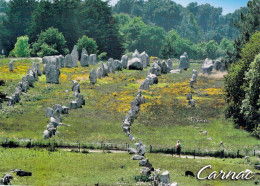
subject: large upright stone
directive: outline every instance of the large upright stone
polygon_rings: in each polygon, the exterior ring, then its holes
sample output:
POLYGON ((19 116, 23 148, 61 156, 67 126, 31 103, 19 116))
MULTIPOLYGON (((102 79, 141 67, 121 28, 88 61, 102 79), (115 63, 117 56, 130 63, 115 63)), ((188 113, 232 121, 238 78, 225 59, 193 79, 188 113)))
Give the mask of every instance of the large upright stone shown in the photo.
POLYGON ((80 63, 82 67, 86 67, 89 66, 89 56, 87 54, 83 54, 81 57, 80 63))
POLYGON ((72 87, 72 91, 75 92, 81 93, 80 92, 80 87, 79 83, 75 80, 73 80, 72 83, 73 83, 72 87))
POLYGON ((220 60, 215 60, 214 63, 213 70, 218 71, 221 69, 222 64, 220 60))
POLYGON ((132 58, 139 58, 140 60, 140 55, 137 49, 136 49, 134 53, 132 54, 132 58))
POLYGON ((98 66, 97 72, 97 76, 100 80, 103 76, 103 73, 101 68, 99 67, 98 66))
POLYGON ((64 60, 64 56, 63 55, 59 55, 60 64, 61 68, 64 68, 65 66, 64 60))
POLYGON ((144 52, 140 54, 140 58, 143 65, 143 68, 146 68, 147 66, 147 62, 148 64, 147 59, 146 52, 144 52))
POLYGON ((173 68, 173 61, 170 59, 168 59, 167 62, 169 69, 172 70, 173 68))
POLYGON ((114 70, 117 71, 122 71, 123 70, 123 66, 121 61, 117 60, 114 60, 114 70))
POLYGON ((206 58, 203 64, 202 63, 202 68, 203 74, 206 74, 210 75, 213 69, 214 63, 213 65, 213 61, 207 58, 206 58))
POLYGON ((160 183, 166 185, 167 185, 171 184, 170 180, 170 176, 168 171, 166 171, 162 173, 159 177, 160 183))
POLYGON ((92 69, 89 76, 90 82, 92 84, 96 84, 97 82, 97 75, 94 69, 92 69))
POLYGON ((83 56, 84 55, 88 55, 88 53, 86 49, 84 48, 83 47, 81 54, 81 60, 83 56))
POLYGON ((128 61, 128 69, 131 70, 143 70, 143 65, 140 59, 141 58, 132 58, 132 59, 128 61))
POLYGON ((42 74, 41 67, 40 63, 38 63, 36 65, 38 77, 39 76, 43 75, 42 74))
POLYGON ((96 65, 97 63, 97 58, 96 54, 91 54, 89 57, 90 64, 92 65, 96 65))
POLYGON ((121 59, 122 64, 124 69, 128 68, 127 67, 128 62, 128 58, 127 55, 123 55, 121 59))
POLYGON ((166 62, 164 60, 161 65, 161 73, 164 74, 168 74, 166 73, 170 72, 170 70, 166 62))
POLYGON ((105 68, 105 64, 104 66, 103 62, 100 62, 100 68, 102 73, 102 77, 104 77, 108 76, 108 68, 105 68))
POLYGON ((13 72, 14 68, 14 64, 12 59, 9 63, 9 71, 12 72, 13 72))
POLYGON ((180 56, 180 58, 179 69, 183 70, 187 70, 188 66, 188 60, 186 56, 184 55, 180 56))
POLYGON ((161 76, 161 68, 156 61, 155 64, 154 62, 152 66, 149 70, 150 75, 151 74, 155 74, 157 76, 161 76))
POLYGON ((78 55, 77 45, 74 45, 73 49, 71 53, 73 63, 73 67, 78 67, 79 53, 78 55))
POLYGON ((146 56, 147 60, 146 58, 147 64, 147 66, 150 66, 150 58, 148 54, 146 52, 146 56))
POLYGON ((73 62, 71 54, 67 54, 65 57, 65 67, 70 68, 74 67, 73 66, 73 62))
POLYGON ((55 64, 51 63, 47 63, 49 64, 46 64, 46 82, 48 83, 52 83, 59 84, 59 81, 60 71, 55 64))

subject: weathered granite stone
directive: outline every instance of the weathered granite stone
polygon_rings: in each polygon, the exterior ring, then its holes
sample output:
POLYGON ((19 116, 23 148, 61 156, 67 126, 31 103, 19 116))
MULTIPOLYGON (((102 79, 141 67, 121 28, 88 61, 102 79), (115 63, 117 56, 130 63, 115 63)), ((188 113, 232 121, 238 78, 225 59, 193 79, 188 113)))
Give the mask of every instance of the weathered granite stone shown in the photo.
POLYGON ((173 68, 173 61, 170 59, 168 59, 167 62, 167 64, 170 70, 174 69, 173 68))
POLYGON ((203 64, 202 63, 202 68, 203 74, 207 74, 210 75, 212 71, 214 66, 213 61, 207 58, 206 58, 203 64))
POLYGON ((146 68, 148 63, 147 60, 146 52, 144 50, 144 52, 140 54, 140 58, 143 65, 143 68, 146 68))
POLYGON ((71 54, 67 54, 65 57, 64 63, 65 61, 65 67, 70 68, 74 67, 73 66, 73 62, 71 54))
POLYGON ((129 148, 127 149, 129 154, 137 154, 137 153, 136 149, 132 148, 129 148))
POLYGON ((97 63, 97 58, 96 54, 91 54, 89 57, 89 61, 91 65, 96 65, 97 63))
POLYGON ((45 66, 47 66, 46 69, 46 82, 48 83, 52 83, 59 84, 59 81, 60 71, 57 67, 57 66, 52 63, 49 63, 45 66))
POLYGON ((126 69, 128 64, 128 59, 127 55, 123 55, 121 59, 122 64, 124 69, 126 69))
POLYGON ((33 87, 33 85, 35 81, 35 79, 33 71, 30 69, 29 69, 27 73, 26 79, 30 87, 33 87))
POLYGON ((161 73, 163 74, 167 74, 170 70, 166 62, 164 60, 161 65, 161 73))
POLYGON ((159 174, 159 179, 161 184, 166 184, 167 185, 171 183, 170 180, 170 176, 168 171, 163 172, 160 176, 159 174))
POLYGON ((69 114, 69 107, 65 106, 62 106, 62 114, 69 114))
POLYGON ((140 59, 138 58, 132 58, 132 59, 128 61, 128 69, 131 70, 143 70, 143 65, 140 59))
POLYGON ((41 67, 40 63, 37 63, 36 65, 37 71, 37 75, 40 76, 42 75, 41 67))
POLYGON ((103 76, 103 73, 101 68, 99 67, 98 66, 97 72, 97 76, 100 80, 103 76))
POLYGON ((69 108, 72 109, 77 109, 78 107, 77 106, 77 102, 75 101, 71 101, 69 105, 69 108))
POLYGON ((123 66, 121 61, 117 60, 114 60, 114 70, 117 71, 122 71, 123 70, 123 66))
POLYGON ((173 74, 182 73, 182 70, 180 69, 176 69, 178 70, 172 70, 169 72, 173 74))
POLYGON ((75 80, 73 80, 72 83, 73 83, 72 87, 72 91, 75 92, 81 93, 80 92, 80 87, 79 83, 75 80))
POLYGON ((220 60, 215 60, 214 63, 213 70, 218 71, 222 68, 221 67, 222 64, 220 60))
POLYGON ((150 81, 149 78, 147 78, 140 84, 139 89, 142 90, 148 90, 149 88, 150 81))
POLYGON ((195 107, 195 100, 192 99, 188 101, 188 103, 191 107, 195 107))
POLYGON ((132 58, 136 58, 140 59, 140 55, 137 49, 136 49, 134 53, 132 54, 132 58))
POLYGON ((12 59, 9 63, 9 71, 12 72, 14 71, 14 63, 12 59))
POLYGON ((76 93, 75 94, 75 101, 77 102, 77 106, 78 108, 82 108, 82 105, 85 105, 85 99, 84 99, 82 94, 76 93))
POLYGON ((144 159, 139 161, 139 166, 147 167, 151 168, 152 166, 152 164, 150 163, 148 158, 144 159))
POLYGON ((146 58, 147 66, 150 66, 150 58, 148 54, 146 52, 146 58))
POLYGON ((151 175, 151 169, 147 167, 142 167, 141 174, 142 175, 147 176, 151 175))
POLYGON ((53 109, 54 111, 58 109, 60 114, 62 113, 62 106, 59 104, 55 104, 53 107, 53 109))
POLYGON ((138 155, 134 155, 134 157, 133 155, 131 159, 134 160, 142 160, 146 158, 143 156, 138 155))
POLYGON ((97 82, 97 75, 94 69, 92 69, 89 76, 90 82, 92 84, 96 84, 97 82))
POLYGON ((189 100, 193 99, 192 98, 192 93, 190 93, 186 95, 186 99, 189 100))
POLYGON ((81 57, 80 63, 82 67, 86 67, 89 66, 89 56, 87 54, 83 54, 81 57))
POLYGON ((63 67, 64 69, 65 65, 64 59, 65 59, 63 55, 59 55, 60 65, 62 69, 63 67))
POLYGON ((52 117, 53 113, 53 109, 49 107, 47 107, 46 110, 46 118, 52 117))
POLYGON ((87 55, 88 57, 88 53, 86 49, 84 48, 83 47, 81 54, 81 58, 82 60, 83 55, 87 55))
POLYGON ((148 74, 147 78, 149 79, 149 85, 158 84, 158 77, 154 74, 148 74))
POLYGON ((112 63, 113 62, 108 61, 107 63, 108 71, 106 72, 111 73, 115 73, 112 63))
POLYGON ((108 76, 108 67, 104 64, 102 63, 104 62, 100 62, 100 66, 102 73, 102 77, 104 77, 108 76))
POLYGON ((187 69, 189 65, 188 64, 188 60, 185 55, 184 55, 180 56, 180 58, 179 69, 183 70, 187 70, 187 69))
POLYGON ((74 45, 73 49, 71 53, 71 55, 73 63, 73 67, 78 67, 79 53, 78 55, 77 45, 74 45))

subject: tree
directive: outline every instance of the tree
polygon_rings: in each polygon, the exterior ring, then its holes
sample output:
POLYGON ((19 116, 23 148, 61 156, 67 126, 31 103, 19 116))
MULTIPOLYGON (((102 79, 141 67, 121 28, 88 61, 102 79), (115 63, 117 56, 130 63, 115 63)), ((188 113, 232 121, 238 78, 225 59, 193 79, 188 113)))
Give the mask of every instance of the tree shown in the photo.
MULTIPOLYGON (((236 63, 231 64, 228 75, 226 76, 225 77, 225 86, 226 98, 225 98, 227 103, 226 107, 225 112, 227 118, 232 118, 236 126, 242 126, 248 128, 248 130, 252 130, 252 125, 248 123, 245 117, 243 112, 241 112, 242 102, 246 97, 245 87, 249 87, 248 81, 249 82, 250 81, 245 80, 245 75, 246 73, 249 69, 250 65, 254 60, 256 55, 260 53, 260 32, 256 32, 249 41, 244 46, 241 52, 241 59, 236 63)), ((245 101, 244 104, 245 106, 245 101)))
POLYGON ((8 9, 7 2, 4 0, 0 0, 0 15, 2 13, 6 13, 8 9))
POLYGON ((15 47, 11 53, 15 55, 15 57, 29 57, 30 55, 30 46, 28 42, 29 42, 29 40, 28 36, 22 36, 17 38, 17 43, 16 41, 15 47))
POLYGON ((40 34, 37 40, 38 41, 33 44, 33 48, 32 53, 41 57, 51 55, 55 55, 60 54, 65 55, 69 52, 68 48, 67 50, 66 41, 63 35, 58 30, 58 29, 51 27, 40 34))
POLYGON ((248 84, 245 88, 245 99, 242 101, 241 112, 246 122, 246 127, 248 127, 248 129, 254 130, 254 134, 258 137, 260 138, 260 122, 259 124, 260 118, 260 52, 256 57, 254 61, 250 64, 249 69, 245 74, 245 81, 247 81, 246 85, 247 84, 248 84))
POLYGON ((98 47, 94 39, 90 38, 88 38, 88 37, 84 35, 85 36, 83 36, 79 39, 77 43, 78 51, 80 51, 81 52, 83 48, 85 48, 89 54, 95 54, 99 51, 97 49, 98 47))
POLYGON ((101 0, 87 0, 82 3, 79 16, 80 20, 81 34, 86 35, 91 38, 95 40, 99 48, 100 53, 107 52, 107 56, 115 58, 120 59, 122 54, 125 50, 123 46, 123 39, 119 32, 119 26, 112 14, 112 10, 108 3, 101 0))
POLYGON ((36 0, 10 0, 8 4, 8 9, 6 13, 6 17, 3 21, 3 25, 0 29, 0 40, 2 40, 4 47, 5 48, 7 52, 9 52, 13 49, 16 42, 16 38, 27 34, 27 29, 28 29, 31 22, 32 14, 37 4, 36 0))
POLYGON ((216 41, 212 40, 210 41, 206 44, 206 49, 207 57, 213 59, 217 58, 216 57, 216 52, 218 48, 218 45, 216 41))

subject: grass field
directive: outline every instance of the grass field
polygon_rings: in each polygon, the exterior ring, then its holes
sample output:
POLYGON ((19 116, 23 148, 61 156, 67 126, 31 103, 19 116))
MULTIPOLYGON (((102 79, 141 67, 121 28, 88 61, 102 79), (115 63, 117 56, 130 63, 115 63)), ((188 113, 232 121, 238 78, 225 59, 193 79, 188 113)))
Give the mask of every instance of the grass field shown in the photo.
MULTIPOLYGON (((44 75, 40 77, 38 82, 35 83, 35 87, 30 89, 27 93, 22 96, 22 101, 13 107, 5 107, 1 110, 0 121, 0 134, 2 138, 35 139, 42 139, 42 133, 46 126, 49 118, 45 118, 45 111, 47 107, 51 107, 55 104, 62 104, 67 105, 73 98, 71 87, 73 79, 79 81, 81 88, 81 92, 86 99, 86 106, 80 109, 70 111, 70 114, 64 117, 63 123, 71 125, 70 127, 60 127, 58 130, 60 134, 55 137, 57 141, 70 142, 82 141, 82 143, 86 142, 95 141, 100 142, 127 143, 128 141, 121 128, 122 119, 130 107, 130 102, 134 99, 140 83, 147 75, 147 68, 143 71, 132 71, 126 70, 112 74, 105 78, 98 80, 98 84, 91 85, 88 78, 90 70, 98 66, 91 66, 89 67, 67 68, 61 69, 60 84, 46 84, 44 75), (66 93, 65 90, 71 90, 66 93)), ((223 79, 221 78, 199 76, 198 81, 194 89, 189 89, 188 82, 193 69, 201 70, 199 64, 192 64, 190 69, 180 74, 170 74, 159 76, 159 85, 153 85, 150 90, 143 93, 146 98, 146 104, 142 105, 141 111, 139 116, 132 128, 132 132, 137 140, 142 139, 146 145, 170 147, 175 144, 177 139, 180 139, 184 148, 190 149, 211 150, 218 150, 220 141, 223 141, 225 149, 230 150, 251 150, 259 148, 259 140, 253 137, 246 131, 239 129, 234 129, 232 122, 224 118, 223 111, 224 104, 223 79), (185 96, 189 91, 193 92, 193 97, 196 102, 196 108, 189 108, 185 96), (194 117, 202 119, 207 119, 208 123, 202 124, 190 122, 190 117, 194 117), (200 130, 205 130, 209 133, 203 136, 200 130)), ((14 90, 15 86, 31 65, 31 60, 19 60, 15 62, 15 69, 13 73, 8 71, 8 60, 0 60, 0 79, 7 80, 7 86, 0 87, 0 91, 6 92, 10 95, 14 90)), ((177 67, 176 63, 173 67, 177 67)))
MULTIPOLYGON (((134 177, 140 175, 140 168, 137 161, 130 160, 131 156, 125 153, 123 154, 111 153, 92 153, 86 154, 61 151, 54 152, 50 152, 46 150, 32 149, 6 149, 0 148, 0 155, 1 159, 0 164, 0 174, 8 172, 12 169, 20 168, 23 170, 32 172, 32 177, 23 177, 23 178, 15 176, 16 179, 12 181, 12 184, 17 185, 93 185, 97 183, 102 185, 106 184, 113 185, 132 185, 136 184, 134 177)), ((194 186, 199 185, 223 185, 227 186, 238 185, 252 185, 259 177, 249 181, 213 180, 207 180, 199 181, 195 178, 185 177, 184 174, 186 170, 192 171, 196 174, 201 168, 207 165, 212 165, 212 170, 206 171, 202 176, 206 176, 213 170, 218 171, 222 170, 227 172, 232 171, 240 172, 249 169, 253 170, 244 159, 239 159, 186 159, 176 158, 160 154, 147 154, 147 156, 156 168, 160 167, 170 172, 171 182, 176 182, 180 185, 194 186)))

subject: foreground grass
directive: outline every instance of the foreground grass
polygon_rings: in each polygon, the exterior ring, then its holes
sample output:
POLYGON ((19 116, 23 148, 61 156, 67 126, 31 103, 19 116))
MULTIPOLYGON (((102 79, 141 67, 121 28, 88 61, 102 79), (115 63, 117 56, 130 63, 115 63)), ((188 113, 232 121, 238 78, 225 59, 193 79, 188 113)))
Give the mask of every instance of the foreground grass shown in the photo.
MULTIPOLYGON (((102 184, 118 185, 123 184, 132 185, 136 184, 134 177, 140 174, 141 169, 138 165, 138 161, 130 160, 131 156, 127 154, 99 153, 91 153, 87 154, 67 152, 64 151, 50 152, 46 150, 30 149, 6 149, 0 148, 0 173, 2 174, 8 172, 12 169, 20 168, 23 170, 32 172, 32 177, 17 177, 11 183, 15 185, 87 185, 85 184, 93 185, 97 183, 102 184)), ((199 181, 194 178, 188 178, 184 176, 185 171, 188 170, 193 171, 195 175, 201 168, 207 165, 212 165, 212 170, 221 171, 219 170, 230 171, 234 171, 239 172, 248 169, 254 170, 242 159, 210 159, 206 160, 200 159, 182 159, 160 154, 147 154, 147 156, 155 168, 160 168, 163 170, 167 170, 170 172, 171 182, 176 182, 182 185, 251 185, 256 180, 244 181, 219 180, 199 181)), ((212 171, 207 171, 201 176, 206 176, 212 171)))
MULTIPOLYGON (((97 85, 91 85, 88 78, 90 70, 98 66, 91 66, 86 68, 81 67, 75 68, 67 68, 61 69, 60 84, 56 85, 50 84, 46 84, 45 76, 41 76, 35 86, 22 96, 22 101, 13 107, 5 107, 0 113, 0 136, 3 138, 42 139, 42 133, 46 126, 49 118, 45 118, 45 111, 47 107, 51 107, 55 104, 62 104, 67 105, 73 98, 73 94, 71 90, 71 81, 75 80, 79 81, 81 88, 81 92, 86 99, 86 105, 82 109, 72 110, 68 116, 64 116, 63 123, 72 125, 69 127, 60 127, 58 130, 60 134, 55 137, 57 141, 70 142, 109 142, 123 144, 128 143, 127 137, 121 131, 122 119, 130 107, 130 103, 134 98, 140 83, 147 75, 147 68, 143 71, 132 71, 126 70, 112 74, 98 81, 97 85)), ((238 150, 246 152, 259 149, 259 141, 244 130, 234 129, 233 123, 225 119, 223 115, 224 100, 223 89, 223 79, 210 77, 199 76, 198 81, 194 89, 190 89, 188 84, 193 68, 201 72, 200 65, 196 64, 192 64, 190 69, 180 74, 170 74, 159 76, 159 84, 152 86, 150 90, 143 93, 146 98, 146 103, 142 106, 140 114, 134 125, 131 129, 131 133, 135 136, 137 140, 142 140, 147 146, 151 145, 155 148, 164 147, 173 147, 177 139, 181 140, 184 149, 208 151, 206 150, 220 150, 219 143, 223 141, 225 149, 236 152, 238 150), (192 92, 196 101, 196 108, 188 108, 185 96, 188 92, 192 92), (190 121, 190 117, 194 117, 202 119, 207 119, 208 123, 204 124, 194 123, 190 121), (199 130, 207 131, 208 135, 203 135, 199 130)), ((13 73, 8 71, 8 60, 0 60, 0 79, 7 80, 7 86, 0 87, 0 91, 3 91, 10 95, 14 90, 15 86, 26 73, 32 62, 29 60, 19 60, 15 62, 15 69, 13 73)), ((176 62, 173 67, 177 68, 176 62)))

